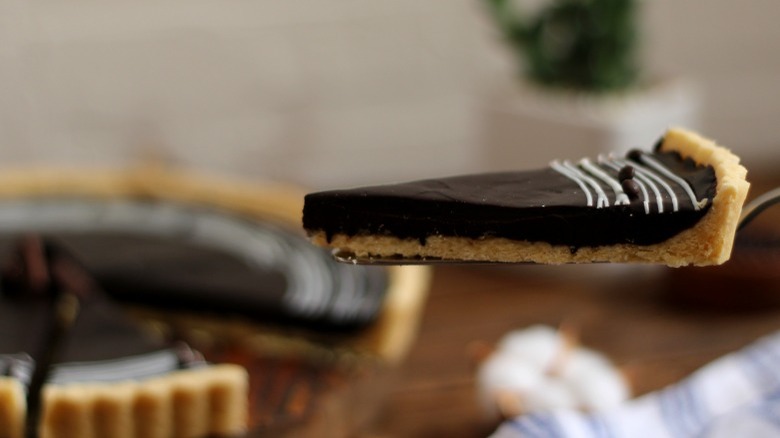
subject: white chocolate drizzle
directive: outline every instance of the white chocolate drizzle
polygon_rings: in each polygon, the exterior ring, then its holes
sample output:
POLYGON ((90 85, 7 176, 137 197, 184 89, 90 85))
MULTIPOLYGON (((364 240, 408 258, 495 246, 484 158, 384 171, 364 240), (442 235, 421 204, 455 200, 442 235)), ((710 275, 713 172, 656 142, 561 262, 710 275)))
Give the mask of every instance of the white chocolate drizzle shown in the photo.
POLYGON ((550 162, 550 167, 554 170, 558 172, 576 183, 581 189, 584 193, 586 197, 586 205, 589 207, 593 206, 593 197, 584 180, 579 177, 579 176, 562 165, 558 160, 553 160, 555 161, 550 162))
POLYGON ((139 380, 158 376, 179 369, 178 358, 173 350, 162 350, 155 352, 122 358, 90 362, 76 362, 57 365, 53 368, 51 377, 48 383, 59 384, 82 382, 110 382, 128 380, 139 380))
POLYGON ((589 159, 585 158, 579 162, 581 167, 611 187, 615 194, 615 200, 614 205, 629 205, 630 201, 627 195, 624 191, 619 181, 609 175, 596 165, 594 165, 589 159))
POLYGON ((708 198, 697 199, 690 183, 667 168, 664 164, 645 154, 640 155, 637 159, 627 159, 617 158, 611 155, 605 157, 599 154, 598 163, 593 163, 589 158, 583 158, 575 165, 568 161, 553 160, 550 164, 551 168, 573 181, 581 188, 585 195, 587 206, 593 206, 593 192, 597 194, 596 208, 609 207, 609 199, 599 181, 611 188, 615 195, 614 205, 630 205, 630 200, 623 188, 620 180, 604 169, 609 168, 619 173, 622 167, 629 166, 634 167, 634 180, 640 188, 645 213, 649 215, 651 198, 648 189, 653 193, 657 205, 658 213, 664 213, 664 199, 662 195, 662 190, 667 193, 671 201, 673 212, 679 211, 679 199, 671 185, 664 178, 671 180, 682 188, 689 197, 694 209, 698 211, 709 203, 708 198))
POLYGON ((587 175, 578 168, 568 161, 564 161, 562 165, 574 173, 580 178, 587 182, 596 192, 597 196, 597 201, 596 208, 609 207, 609 200, 606 194, 598 182, 591 177, 587 175))
POLYGON ((700 202, 696 197, 690 184, 686 180, 675 174, 662 164, 653 158, 643 154, 639 156, 642 162, 668 178, 674 181, 681 186, 689 197, 694 208, 697 211, 704 207, 707 203, 709 199, 703 198, 700 202))

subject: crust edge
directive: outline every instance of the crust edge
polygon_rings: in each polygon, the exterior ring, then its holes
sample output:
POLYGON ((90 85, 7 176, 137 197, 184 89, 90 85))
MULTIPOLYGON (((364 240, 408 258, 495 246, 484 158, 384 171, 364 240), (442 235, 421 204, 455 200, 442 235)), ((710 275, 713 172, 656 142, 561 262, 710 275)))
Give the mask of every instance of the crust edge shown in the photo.
POLYGON ((224 364, 173 372, 168 375, 136 382, 96 383, 48 385, 44 388, 44 401, 39 433, 42 438, 55 438, 109 436, 116 438, 124 437, 215 436, 234 436, 246 431, 248 414, 248 375, 241 366, 224 364))
POLYGON ((17 379, 9 377, 0 377, 0 437, 7 438, 23 438, 24 432, 26 409, 25 392, 23 386, 17 379))

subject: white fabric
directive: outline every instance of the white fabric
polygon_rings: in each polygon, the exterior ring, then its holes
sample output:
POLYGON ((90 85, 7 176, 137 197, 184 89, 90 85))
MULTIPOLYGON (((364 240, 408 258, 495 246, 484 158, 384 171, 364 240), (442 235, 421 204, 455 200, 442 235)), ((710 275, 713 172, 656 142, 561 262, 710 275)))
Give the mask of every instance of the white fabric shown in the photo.
POLYGON ((705 366, 683 381, 659 391, 627 402, 618 407, 597 413, 586 414, 573 410, 562 409, 544 413, 524 415, 504 422, 490 438, 550 437, 663 438, 704 437, 708 438, 735 437, 780 437, 780 331, 758 341, 742 350, 723 357, 705 366))
POLYGON ((571 345, 564 334, 548 326, 538 325, 510 332, 501 339, 492 355, 482 362, 477 372, 479 394, 485 411, 492 416, 499 412, 498 400, 513 400, 518 410, 537 411, 548 411, 561 408, 600 410, 618 406, 630 397, 627 383, 620 372, 606 358, 594 351, 571 345))

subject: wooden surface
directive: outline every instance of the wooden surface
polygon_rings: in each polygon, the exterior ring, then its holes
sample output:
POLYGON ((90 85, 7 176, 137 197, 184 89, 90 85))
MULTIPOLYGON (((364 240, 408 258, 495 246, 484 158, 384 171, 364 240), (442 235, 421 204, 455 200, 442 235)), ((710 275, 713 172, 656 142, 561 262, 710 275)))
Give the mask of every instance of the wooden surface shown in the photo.
POLYGON ((418 342, 399 372, 396 385, 383 409, 366 436, 377 437, 478 437, 490 434, 496 424, 484 419, 475 400, 474 361, 469 353, 470 345, 477 341, 493 343, 508 331, 540 323, 556 326, 564 322, 577 326, 583 344, 601 351, 611 357, 628 376, 638 394, 662 387, 684 377, 702 365, 728 352, 739 348, 762 336, 780 328, 780 309, 773 307, 748 312, 684 306, 667 296, 668 268, 594 265, 551 267, 536 266, 506 267, 452 267, 436 268, 432 292, 426 310, 418 342))

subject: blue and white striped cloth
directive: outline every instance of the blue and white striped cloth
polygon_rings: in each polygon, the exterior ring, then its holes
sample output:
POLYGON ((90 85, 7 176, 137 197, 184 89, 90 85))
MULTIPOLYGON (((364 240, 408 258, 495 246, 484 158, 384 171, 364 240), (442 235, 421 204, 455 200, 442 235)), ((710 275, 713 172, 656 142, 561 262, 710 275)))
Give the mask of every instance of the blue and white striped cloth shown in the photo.
POLYGON ((571 410, 562 410, 521 416, 504 422, 490 438, 550 437, 595 438, 640 438, 644 437, 663 438, 703 437, 711 438, 740 437, 780 437, 780 331, 759 340, 742 350, 720 358, 702 368, 683 381, 659 391, 629 401, 609 411, 587 414, 571 410))

